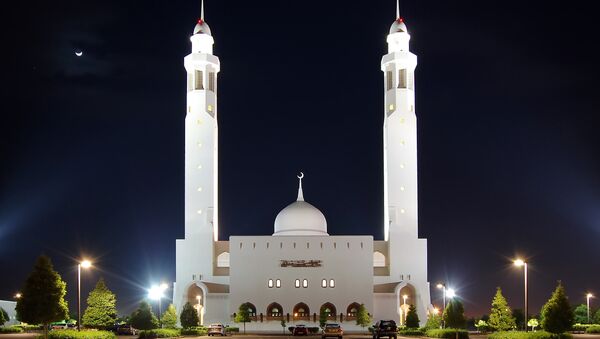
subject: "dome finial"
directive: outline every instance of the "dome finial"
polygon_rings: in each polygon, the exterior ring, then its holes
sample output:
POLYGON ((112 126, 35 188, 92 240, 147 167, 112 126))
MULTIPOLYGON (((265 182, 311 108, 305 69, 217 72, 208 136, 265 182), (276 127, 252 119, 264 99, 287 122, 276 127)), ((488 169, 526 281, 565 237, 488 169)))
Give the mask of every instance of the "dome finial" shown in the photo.
POLYGON ((302 184, 302 179, 304 178, 304 174, 305 173, 301 172, 300 173, 297 177, 299 180, 299 184, 297 201, 304 201, 303 195, 302 184))
POLYGON ((400 15, 399 0, 397 0, 396 13, 396 19, 400 19, 400 15))
POLYGON ((201 0, 201 14, 200 18, 203 22, 204 20, 204 0, 201 0))

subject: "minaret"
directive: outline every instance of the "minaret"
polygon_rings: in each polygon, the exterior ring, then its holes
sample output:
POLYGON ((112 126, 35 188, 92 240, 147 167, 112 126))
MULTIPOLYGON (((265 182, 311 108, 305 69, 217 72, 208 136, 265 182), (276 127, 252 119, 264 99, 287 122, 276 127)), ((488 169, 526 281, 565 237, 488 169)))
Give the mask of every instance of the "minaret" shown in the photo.
POLYGON ((384 73, 384 160, 384 235, 386 242, 392 233, 399 233, 417 235, 417 142, 414 85, 414 73, 417 63, 417 57, 409 51, 409 43, 410 37, 405 24, 399 13, 399 8, 397 4, 396 19, 392 25, 387 39, 388 47, 388 54, 384 55, 381 62, 381 69, 384 73))
POLYGON ((220 63, 218 58, 212 54, 214 41, 209 27, 204 20, 204 8, 202 3, 201 15, 190 38, 192 45, 191 53, 185 57, 184 63, 187 74, 187 103, 185 123, 185 231, 186 237, 199 235, 203 245, 209 246, 211 240, 218 241, 218 137, 217 114, 217 74, 220 69, 220 63))

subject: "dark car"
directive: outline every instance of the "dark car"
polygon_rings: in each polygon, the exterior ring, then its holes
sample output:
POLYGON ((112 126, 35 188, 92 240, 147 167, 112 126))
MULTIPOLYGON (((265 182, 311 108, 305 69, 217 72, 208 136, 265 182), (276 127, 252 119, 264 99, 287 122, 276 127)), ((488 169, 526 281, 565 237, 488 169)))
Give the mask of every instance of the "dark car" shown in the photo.
POLYGON ((308 335, 308 328, 304 325, 296 325, 293 330, 293 334, 294 336, 301 335, 308 335))
POLYGON ((343 335, 343 331, 340 325, 335 323, 327 323, 323 328, 321 336, 324 339, 327 337, 336 337, 340 339, 342 339, 343 335))
POLYGON ((116 326, 114 332, 118 335, 136 335, 138 334, 138 330, 132 327, 131 325, 127 324, 121 324, 116 326))
POLYGON ((378 339, 382 337, 386 337, 396 339, 397 337, 397 326, 394 320, 382 320, 377 322, 374 326, 373 331, 373 339, 378 339))

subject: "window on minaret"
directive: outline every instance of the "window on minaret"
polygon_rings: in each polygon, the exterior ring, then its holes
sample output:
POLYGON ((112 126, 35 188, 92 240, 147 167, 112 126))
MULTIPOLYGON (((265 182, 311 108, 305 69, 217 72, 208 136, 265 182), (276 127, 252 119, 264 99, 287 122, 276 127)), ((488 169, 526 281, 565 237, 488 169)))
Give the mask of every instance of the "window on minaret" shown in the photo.
POLYGON ((414 90, 414 74, 415 73, 411 72, 409 73, 408 74, 408 88, 412 90, 414 90))
POLYGON ((197 90, 202 90, 204 89, 203 82, 203 72, 200 70, 196 70, 195 73, 195 84, 194 89, 197 90))
POLYGON ((187 90, 189 91, 193 90, 193 84, 194 86, 193 79, 193 74, 189 73, 187 75, 187 90))
POLYGON ((388 71, 386 72, 387 90, 389 90, 393 88, 393 73, 392 71, 388 71))
POLYGON ((398 78, 399 76, 398 83, 398 88, 407 88, 407 70, 405 69, 401 69, 400 68, 398 78))
POLYGON ((215 86, 215 73, 213 72, 209 72, 208 86, 208 90, 209 90, 214 92, 215 86))

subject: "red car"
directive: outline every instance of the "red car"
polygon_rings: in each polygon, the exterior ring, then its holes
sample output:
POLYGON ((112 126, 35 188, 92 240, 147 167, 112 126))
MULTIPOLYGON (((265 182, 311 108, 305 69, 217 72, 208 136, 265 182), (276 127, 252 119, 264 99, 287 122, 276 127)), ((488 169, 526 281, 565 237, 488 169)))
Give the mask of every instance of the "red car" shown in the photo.
POLYGON ((298 325, 294 327, 293 334, 294 336, 305 335, 305 336, 308 335, 308 330, 305 325, 298 325))

